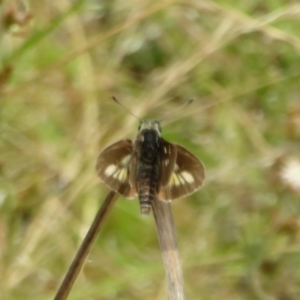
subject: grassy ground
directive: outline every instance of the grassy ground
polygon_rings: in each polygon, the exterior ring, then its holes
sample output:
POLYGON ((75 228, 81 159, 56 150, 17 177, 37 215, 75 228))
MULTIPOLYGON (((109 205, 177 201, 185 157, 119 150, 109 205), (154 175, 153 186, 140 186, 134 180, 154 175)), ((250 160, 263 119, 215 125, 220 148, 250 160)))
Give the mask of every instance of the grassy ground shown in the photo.
MULTIPOLYGON (((207 169, 206 183, 202 190, 189 197, 173 202, 173 208, 184 274, 187 299, 228 299, 295 300, 300 298, 300 191, 300 79, 300 5, 297 1, 269 0, 263 1, 133 1, 29 1, 3 0, 0 5, 0 52, 1 58, 0 87, 0 298, 5 300, 26 299, 52 299, 67 268, 107 191, 97 177, 95 170, 96 157, 104 147, 119 139, 135 137, 139 122, 110 100, 112 94, 139 116, 145 118, 162 118, 169 115, 191 97, 195 99, 194 104, 162 123, 164 136, 167 140, 181 144, 202 159, 207 169)), ((120 198, 92 250, 69 299, 167 299, 166 283, 153 218, 140 217, 138 202, 120 198)))

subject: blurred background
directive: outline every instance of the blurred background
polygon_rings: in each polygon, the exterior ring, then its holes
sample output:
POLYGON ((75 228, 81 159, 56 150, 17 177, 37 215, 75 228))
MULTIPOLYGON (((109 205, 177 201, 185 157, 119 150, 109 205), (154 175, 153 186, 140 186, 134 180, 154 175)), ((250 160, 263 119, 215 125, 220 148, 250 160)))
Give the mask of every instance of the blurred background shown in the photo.
MULTIPOLYGON (((300 55, 300 4, 296 1, 271 0, 237 1, 164 0, 160 1, 70 1, 66 0, 38 1, 1 0, 0 5, 0 291, 0 299, 52 299, 68 267, 108 190, 97 177, 95 166, 98 153, 110 144, 121 139, 135 138, 139 122, 111 100, 113 94, 138 117, 159 119, 169 117, 162 125, 164 139, 182 145, 200 158, 206 166, 207 177, 203 188, 191 196, 172 202, 187 299, 232 299, 291 300, 300 299, 300 102, 300 55), (177 113, 172 113, 192 97, 195 103, 177 113)), ((153 217, 141 217, 137 200, 129 201, 120 197, 99 236, 68 299, 168 299, 166 281, 153 217)))

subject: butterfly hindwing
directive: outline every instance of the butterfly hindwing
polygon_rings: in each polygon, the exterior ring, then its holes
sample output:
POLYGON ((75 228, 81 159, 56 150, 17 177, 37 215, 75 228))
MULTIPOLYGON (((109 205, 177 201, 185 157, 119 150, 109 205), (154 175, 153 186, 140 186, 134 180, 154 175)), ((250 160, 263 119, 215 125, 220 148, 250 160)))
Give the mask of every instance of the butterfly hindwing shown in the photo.
POLYGON ((203 165, 199 159, 187 150, 179 145, 169 143, 165 141, 163 142, 169 144, 175 148, 168 147, 172 149, 168 158, 164 157, 161 161, 162 165, 162 183, 159 190, 158 197, 160 200, 164 200, 169 201, 189 194, 195 191, 201 187, 203 183, 205 175, 205 170, 203 165), (164 170, 163 165, 165 160, 168 159, 172 162, 174 161, 173 155, 176 151, 175 160, 172 167, 172 173, 170 169, 166 171, 164 170))
POLYGON ((130 140, 122 140, 113 144, 101 152, 98 157, 97 162, 96 168, 99 176, 102 181, 111 189, 119 193, 127 198, 133 198, 137 195, 135 187, 130 182, 130 166, 133 153, 133 142, 130 140))

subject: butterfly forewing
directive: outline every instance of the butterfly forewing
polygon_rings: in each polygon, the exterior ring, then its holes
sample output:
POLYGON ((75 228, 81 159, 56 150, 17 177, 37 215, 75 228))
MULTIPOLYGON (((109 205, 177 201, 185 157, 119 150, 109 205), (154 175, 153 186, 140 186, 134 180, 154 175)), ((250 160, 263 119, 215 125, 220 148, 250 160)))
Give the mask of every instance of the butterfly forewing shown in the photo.
MULTIPOLYGON (((169 144, 173 146, 168 148, 173 150, 170 151, 169 157, 166 156, 161 162, 162 166, 162 183, 159 190, 158 195, 159 200, 165 200, 167 201, 182 197, 191 193, 195 191, 201 187, 203 183, 205 175, 205 170, 203 165, 199 159, 183 147, 163 141, 163 144, 169 144), (171 164, 169 167, 170 169, 166 171, 163 167, 164 163, 168 159, 172 162, 173 166, 171 164), (174 152, 175 154, 175 163, 174 160, 174 152), (172 167, 172 172, 169 171, 172 167)), ((163 148, 161 152, 164 152, 163 148)))
POLYGON ((130 175, 130 168, 133 151, 133 142, 130 140, 123 140, 113 144, 100 153, 97 160, 97 164, 96 168, 99 176, 102 181, 111 189, 119 193, 127 198, 133 198, 137 196, 136 190, 134 184, 130 180, 131 176, 130 175))

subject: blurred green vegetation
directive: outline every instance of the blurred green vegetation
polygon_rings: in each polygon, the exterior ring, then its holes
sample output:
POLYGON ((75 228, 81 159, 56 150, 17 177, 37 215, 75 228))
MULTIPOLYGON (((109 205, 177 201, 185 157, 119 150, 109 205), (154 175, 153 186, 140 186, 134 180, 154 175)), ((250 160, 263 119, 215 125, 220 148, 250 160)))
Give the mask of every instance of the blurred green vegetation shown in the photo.
MULTIPOLYGON (((122 138, 134 138, 139 122, 110 100, 113 94, 141 118, 163 118, 170 115, 192 96, 195 103, 163 123, 163 136, 168 140, 182 145, 202 159, 207 169, 206 183, 202 190, 189 197, 174 202, 173 207, 183 268, 187 299, 232 299, 291 300, 300 299, 300 99, 300 4, 296 1, 271 0, 261 1, 99 1, 29 1, 3 0, 0 4, 0 196, 0 298, 9 300, 22 299, 52 299, 58 286, 107 191, 96 176, 95 163, 98 153, 109 144, 122 138)), ((140 217, 138 202, 120 198, 95 244, 71 294, 69 299, 167 299, 166 281, 153 218, 140 217)))

